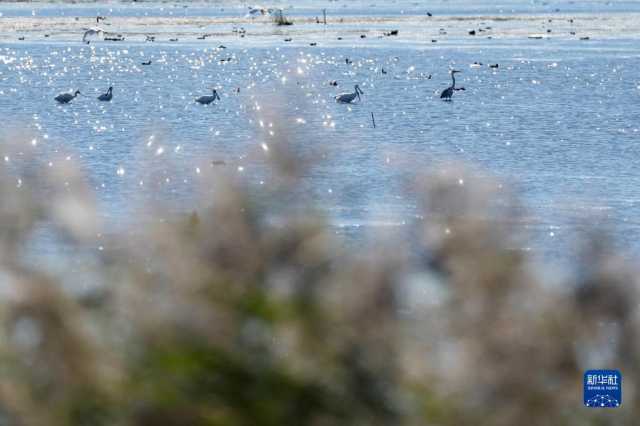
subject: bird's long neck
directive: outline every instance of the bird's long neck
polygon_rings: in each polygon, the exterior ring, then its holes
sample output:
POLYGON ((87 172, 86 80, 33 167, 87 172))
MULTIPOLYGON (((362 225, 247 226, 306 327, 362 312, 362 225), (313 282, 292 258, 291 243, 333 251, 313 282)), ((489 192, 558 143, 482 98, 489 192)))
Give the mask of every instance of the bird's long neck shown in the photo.
POLYGON ((455 74, 453 73, 451 74, 452 78, 452 85, 451 87, 455 89, 455 82, 456 84, 455 78, 455 74))

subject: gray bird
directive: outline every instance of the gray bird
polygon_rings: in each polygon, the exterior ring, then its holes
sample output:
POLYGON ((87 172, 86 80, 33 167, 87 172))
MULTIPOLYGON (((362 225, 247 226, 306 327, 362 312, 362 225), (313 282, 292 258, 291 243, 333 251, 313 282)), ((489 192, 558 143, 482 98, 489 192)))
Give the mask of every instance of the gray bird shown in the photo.
POLYGON ((58 103, 62 104, 66 104, 73 100, 77 95, 81 94, 79 90, 76 90, 75 93, 66 93, 60 94, 54 98, 58 103))
POLYGON ((107 92, 103 94, 100 95, 97 99, 100 101, 104 101, 106 102, 111 101, 113 96, 112 95, 113 87, 109 87, 107 92))
POLYGON ((195 101, 203 105, 208 105, 215 101, 216 99, 220 101, 220 98, 216 90, 212 88, 212 95, 208 96, 202 96, 196 99, 195 101))
POLYGON ((360 89, 358 85, 355 85, 355 91, 352 93, 345 93, 337 95, 335 98, 337 103, 351 103, 356 99, 361 100, 360 94, 364 94, 364 92, 360 89))
POLYGON ((464 88, 456 88, 455 86, 456 82, 455 79, 455 75, 456 73, 460 73, 460 71, 456 70, 451 70, 450 72, 452 79, 452 85, 446 89, 442 91, 440 98, 446 101, 451 101, 452 97, 454 91, 460 90, 464 90, 464 88))

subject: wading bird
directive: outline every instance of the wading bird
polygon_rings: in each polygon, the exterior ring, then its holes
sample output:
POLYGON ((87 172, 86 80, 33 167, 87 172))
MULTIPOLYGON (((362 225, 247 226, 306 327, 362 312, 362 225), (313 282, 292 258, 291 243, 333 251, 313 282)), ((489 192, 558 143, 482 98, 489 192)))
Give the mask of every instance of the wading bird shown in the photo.
POLYGON ((466 90, 463 88, 456 88, 455 86, 456 82, 455 79, 455 75, 456 73, 460 73, 460 71, 456 70, 451 70, 450 72, 452 79, 452 85, 446 89, 442 91, 440 98, 446 101, 451 101, 452 97, 454 91, 462 90, 466 90))
POLYGON ((66 93, 60 94, 54 98, 58 103, 62 104, 66 104, 73 100, 77 95, 81 94, 79 90, 76 90, 75 93, 66 93))
POLYGON ((337 95, 335 98, 337 103, 351 103, 357 98, 361 101, 360 94, 364 94, 357 84, 356 86, 355 84, 355 92, 353 93, 345 93, 337 95))
POLYGON ((216 90, 217 89, 211 89, 213 90, 212 95, 208 96, 202 96, 196 99, 196 102, 203 105, 208 105, 215 101, 216 99, 220 101, 220 98, 216 90))
POLYGON ((100 101, 111 101, 113 96, 112 95, 113 87, 109 87, 107 92, 101 95, 97 98, 100 101))
POLYGON ((86 39, 89 37, 95 36, 99 36, 100 34, 104 34, 104 32, 101 28, 97 27, 93 27, 88 29, 84 33, 82 41, 86 43, 90 42, 86 39))

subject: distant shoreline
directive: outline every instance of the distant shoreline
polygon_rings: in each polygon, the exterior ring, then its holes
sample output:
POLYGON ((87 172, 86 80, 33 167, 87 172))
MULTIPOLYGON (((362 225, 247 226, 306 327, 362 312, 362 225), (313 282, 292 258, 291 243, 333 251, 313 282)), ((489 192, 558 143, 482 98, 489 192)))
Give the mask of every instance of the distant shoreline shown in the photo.
MULTIPOLYGON (((556 14, 551 20, 548 15, 439 16, 435 17, 409 16, 394 17, 330 16, 327 26, 317 24, 314 18, 296 16, 294 25, 285 28, 276 26, 267 20, 256 21, 246 17, 128 17, 112 16, 99 25, 107 32, 121 35, 128 41, 144 41, 147 34, 151 35, 198 40, 203 34, 218 39, 239 37, 232 31, 233 27, 246 27, 246 41, 253 38, 286 37, 307 41, 349 39, 366 45, 365 37, 374 40, 384 38, 385 30, 400 29, 398 36, 386 40, 422 43, 455 39, 506 39, 547 38, 584 40, 598 38, 640 38, 640 13, 612 13, 607 15, 595 14, 556 14)), ((3 17, 0 21, 0 38, 4 41, 21 39, 59 41, 78 40, 85 29, 97 25, 93 17, 53 17, 33 16, 29 17, 3 17)))

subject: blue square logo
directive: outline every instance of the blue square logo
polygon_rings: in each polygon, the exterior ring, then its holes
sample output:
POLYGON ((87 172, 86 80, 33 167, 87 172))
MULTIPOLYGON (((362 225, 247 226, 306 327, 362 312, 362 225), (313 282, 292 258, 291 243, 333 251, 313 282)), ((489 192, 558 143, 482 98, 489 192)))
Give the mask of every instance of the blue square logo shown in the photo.
POLYGON ((591 408, 618 408, 622 403, 622 374, 617 370, 589 370, 584 373, 584 406, 591 408))

